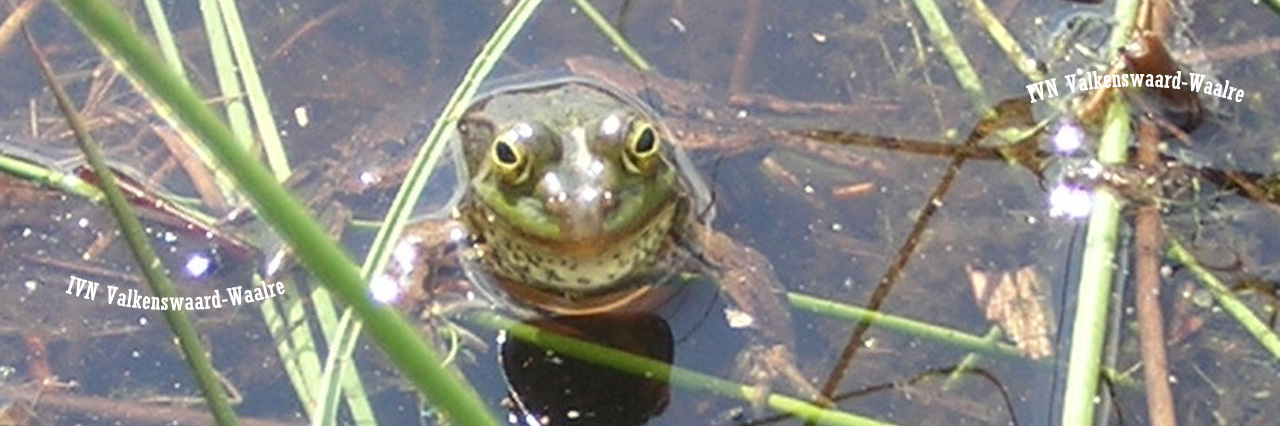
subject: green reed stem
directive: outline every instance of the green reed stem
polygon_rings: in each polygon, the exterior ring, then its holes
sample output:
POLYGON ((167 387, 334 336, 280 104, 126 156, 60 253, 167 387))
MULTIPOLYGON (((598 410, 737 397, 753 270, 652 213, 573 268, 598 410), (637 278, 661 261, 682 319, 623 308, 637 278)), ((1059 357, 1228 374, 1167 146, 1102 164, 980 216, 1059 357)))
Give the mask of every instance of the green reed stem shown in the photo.
POLYGON ((1195 257, 1184 248, 1178 240, 1168 240, 1169 247, 1168 252, 1170 257, 1184 266, 1208 289, 1220 306, 1230 315, 1271 354, 1276 361, 1280 364, 1280 339, 1270 328, 1267 324, 1260 319, 1225 285, 1215 276, 1195 259, 1195 257))
MULTIPOLYGON (((162 263, 149 243, 147 235, 116 181, 114 173, 108 165, 98 145, 91 136, 72 101, 56 78, 47 60, 28 33, 27 40, 37 58, 37 64, 75 136, 78 144, 99 182, 108 204, 153 294, 162 298, 179 297, 166 274, 162 263)), ((162 311, 168 325, 177 338, 180 349, 204 396, 217 423, 222 426, 239 425, 225 391, 215 373, 209 356, 186 313, 178 309, 167 309, 162 311)))
POLYGON ((652 68, 651 64, 630 43, 588 0, 573 0, 575 4, 581 9, 586 17, 596 26, 599 31, 619 49, 620 53, 630 61, 633 66, 643 71, 650 71, 652 68))
POLYGON ((76 176, 58 171, 39 164, 11 156, 0 154, 0 172, 4 172, 22 179, 39 183, 47 187, 53 188, 66 193, 83 197, 95 203, 100 202, 104 196, 100 189, 76 176))
POLYGON ((942 342, 971 351, 985 353, 1009 358, 1024 359, 1023 355, 1013 346, 979 336, 940 326, 841 303, 792 292, 787 294, 788 299, 792 305, 800 309, 832 317, 855 322, 866 320, 878 328, 942 342))
MULTIPOLYGON (((1096 191, 1088 226, 1077 294, 1078 304, 1073 325, 1070 355, 1062 406, 1062 426, 1092 425, 1094 419, 1095 398, 1098 388, 1103 350, 1106 338, 1110 295, 1115 269, 1116 249, 1120 224, 1121 200, 1110 191, 1096 191)), ((1104 165, 1122 164, 1126 161, 1128 148, 1132 140, 1130 108, 1122 96, 1113 96, 1107 112, 1097 160, 1104 165)), ((1136 15, 1138 0, 1118 0, 1115 7, 1116 25, 1109 44, 1114 55, 1127 41, 1136 15)))
POLYGON ((111 3, 91 0, 63 0, 59 3, 105 51, 115 61, 124 66, 135 83, 176 112, 177 116, 194 131, 248 194, 260 214, 288 243, 305 266, 359 315, 372 337, 402 372, 456 424, 471 425, 497 425, 496 421, 473 390, 440 365, 440 356, 419 338, 416 330, 393 308, 376 303, 369 298, 360 272, 345 253, 309 215, 306 209, 290 194, 238 143, 234 134, 185 82, 180 80, 111 3))
MULTIPOLYGON (((269 332, 276 344, 276 349, 288 378, 298 396, 307 418, 313 418, 315 414, 314 387, 322 373, 317 352, 317 347, 311 336, 311 330, 306 319, 303 299, 298 297, 297 288, 291 280, 282 280, 286 290, 276 298, 269 298, 259 303, 259 309, 269 332)), ((314 290, 310 297, 314 303, 320 304, 314 290)), ((255 280, 263 279, 255 273, 255 280)))
POLYGON ((237 8, 235 0, 217 0, 221 16, 234 58, 235 70, 242 82, 249 105, 249 110, 258 131, 257 135, 261 140, 268 164, 278 180, 283 181, 290 175, 291 171, 276 122, 272 113, 272 108, 260 78, 257 65, 237 8))
POLYGON ((253 134, 244 99, 244 95, 238 76, 235 62, 227 35, 221 9, 215 0, 199 0, 202 19, 220 93, 222 97, 227 121, 242 149, 253 153, 253 134))
POLYGON ((1031 81, 1040 81, 1046 78, 1035 66, 1035 61, 1023 50, 1018 41, 991 10, 983 0, 965 0, 964 3, 968 9, 982 24, 996 43, 1005 53, 1011 63, 1031 81))
POLYGON ((973 104, 981 113, 984 118, 993 118, 996 114, 987 100, 981 80, 978 76, 951 30, 944 17, 934 0, 913 0, 914 5, 929 29, 931 39, 943 56, 951 66, 961 86, 968 94, 973 104))
MULTIPOLYGON (((1093 421, 1094 398, 1098 387, 1101 357, 1108 326, 1107 315, 1115 268, 1116 250, 1122 201, 1109 191, 1097 191, 1089 219, 1077 297, 1078 303, 1072 330, 1071 346, 1062 413, 1062 425, 1090 425, 1093 421)), ((1126 146, 1130 138, 1128 105, 1117 99, 1110 105, 1099 160, 1105 164, 1120 164, 1126 156, 1122 149, 1119 153, 1106 147, 1126 146)))
POLYGON ((374 239, 362 270, 365 276, 369 277, 385 268, 395 241, 402 232, 427 182, 430 173, 434 168, 447 143, 448 135, 483 81, 497 64, 503 54, 542 1, 538 0, 523 0, 514 7, 480 51, 449 100, 427 136, 423 147, 419 150, 402 186, 394 199, 381 228, 374 239))
MULTIPOLYGON (((489 311, 474 310, 464 314, 465 320, 487 328, 504 331, 509 335, 585 361, 608 366, 639 377, 648 378, 666 378, 669 383, 685 388, 702 391, 751 403, 756 396, 756 391, 751 387, 706 374, 682 368, 625 351, 574 338, 564 336, 513 320, 489 311)), ((769 407, 775 410, 792 414, 797 418, 819 425, 864 426, 887 426, 891 424, 845 412, 825 409, 804 401, 778 394, 770 394, 766 402, 769 407)))
POLYGON ((163 56, 174 72, 182 79, 187 80, 184 65, 163 6, 160 0, 144 0, 143 4, 150 20, 157 43, 163 56))
MULTIPOLYGON (((412 211, 447 143, 447 136, 482 82, 488 75, 519 32, 540 4, 542 0, 525 0, 516 5, 482 48, 436 121, 409 170, 372 244, 361 271, 367 282, 384 269, 396 242, 408 221, 412 211)), ((340 347, 331 351, 329 356, 333 357, 348 351, 340 347)), ((329 411, 328 406, 332 401, 321 399, 322 412, 329 411)), ((341 326, 335 335, 344 335, 352 332, 341 326)), ((347 327, 359 327, 359 322, 349 322, 347 327)), ((332 377, 326 369, 326 376, 332 377)))

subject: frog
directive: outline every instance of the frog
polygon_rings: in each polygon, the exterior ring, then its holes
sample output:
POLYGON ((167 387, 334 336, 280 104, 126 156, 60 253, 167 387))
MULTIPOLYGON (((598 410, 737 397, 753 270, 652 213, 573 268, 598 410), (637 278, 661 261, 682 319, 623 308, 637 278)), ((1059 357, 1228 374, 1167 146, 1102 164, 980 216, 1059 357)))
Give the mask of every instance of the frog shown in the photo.
POLYGON ((387 274, 398 282, 429 282, 431 268, 420 266, 426 261, 454 257, 486 301, 526 317, 549 315, 574 316, 650 311, 662 305, 684 281, 678 278, 687 272, 711 278, 732 307, 725 312, 732 327, 747 330, 748 342, 737 359, 740 377, 754 387, 756 412, 777 384, 808 398, 822 400, 819 391, 802 375, 792 350, 796 339, 782 284, 766 256, 711 226, 715 214, 710 191, 674 135, 645 103, 604 80, 573 75, 502 85, 474 99, 454 125, 452 141, 460 188, 447 215, 415 222, 406 229, 387 274))

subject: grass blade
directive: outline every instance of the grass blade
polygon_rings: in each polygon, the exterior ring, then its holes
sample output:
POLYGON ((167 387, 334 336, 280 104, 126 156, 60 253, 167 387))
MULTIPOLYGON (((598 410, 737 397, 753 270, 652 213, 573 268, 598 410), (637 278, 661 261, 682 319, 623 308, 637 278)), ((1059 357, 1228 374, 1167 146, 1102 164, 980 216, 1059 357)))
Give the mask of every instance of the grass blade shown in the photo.
POLYGON ((457 424, 475 425, 498 424, 473 390, 440 365, 440 356, 419 338, 415 329, 394 309, 376 303, 369 298, 360 272, 346 254, 309 215, 305 208, 274 179, 237 141, 235 136, 189 85, 175 75, 114 6, 107 2, 91 0, 64 0, 59 3, 120 67, 124 68, 137 85, 159 99, 199 136, 250 197, 261 216, 287 241, 304 265, 362 318, 370 335, 415 385, 457 424))
MULTIPOLYGON (((122 190, 117 186, 114 173, 107 164, 99 147, 89 134, 87 127, 64 89, 56 79, 47 59, 37 47, 33 38, 27 33, 27 40, 37 59, 36 63, 54 95, 58 105, 64 114, 87 161, 97 177, 108 204, 153 294, 162 298, 174 298, 179 297, 164 270, 164 266, 151 245, 139 219, 134 213, 122 190)), ((215 373, 209 356, 187 314, 181 309, 164 309, 163 315, 172 332, 176 335, 180 349, 210 408, 212 415, 220 426, 231 426, 239 424, 225 391, 215 373)))

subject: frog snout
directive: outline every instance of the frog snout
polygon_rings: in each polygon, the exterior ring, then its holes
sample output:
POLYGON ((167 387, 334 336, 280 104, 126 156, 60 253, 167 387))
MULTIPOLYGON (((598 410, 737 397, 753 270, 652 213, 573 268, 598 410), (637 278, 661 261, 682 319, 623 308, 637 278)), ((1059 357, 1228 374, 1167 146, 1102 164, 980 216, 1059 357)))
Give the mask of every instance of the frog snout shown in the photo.
POLYGON ((614 193, 592 186, 586 186, 558 192, 549 196, 546 205, 547 210, 559 223, 564 231, 564 237, 568 240, 582 241, 602 237, 605 232, 605 222, 609 214, 614 208, 616 204, 614 193))

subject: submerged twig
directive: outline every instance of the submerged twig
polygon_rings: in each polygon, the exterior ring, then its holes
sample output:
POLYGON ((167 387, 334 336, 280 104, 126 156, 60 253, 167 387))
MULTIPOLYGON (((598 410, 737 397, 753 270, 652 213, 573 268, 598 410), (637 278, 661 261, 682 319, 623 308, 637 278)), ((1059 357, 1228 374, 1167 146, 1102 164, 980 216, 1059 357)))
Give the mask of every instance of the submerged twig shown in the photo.
POLYGON ((17 31, 34 13, 43 2, 43 0, 25 0, 12 10, 8 17, 0 24, 0 55, 2 55, 13 36, 17 31))
MULTIPOLYGON (((1156 426, 1176 426, 1176 422, 1173 399, 1169 384, 1169 375, 1165 345, 1163 312, 1160 303, 1160 275, 1161 247, 1163 238, 1159 214, 1159 206, 1155 203, 1146 203, 1137 207, 1134 226, 1136 239, 1135 265, 1136 285, 1135 294, 1145 383, 1147 391, 1148 410, 1152 424, 1156 426)), ((1159 127, 1149 119, 1142 119, 1139 123, 1139 144, 1135 160, 1140 165, 1154 165, 1158 160, 1159 127)))
POLYGON ((746 14, 741 24, 741 31, 735 51, 729 78, 728 97, 729 103, 736 105, 744 101, 746 93, 746 83, 749 76, 750 63, 758 43, 761 18, 762 0, 747 0, 746 5, 746 14))
MULTIPOLYGON (((977 125, 962 145, 962 147, 951 160, 945 172, 927 198, 905 240, 898 250, 889 268, 880 280, 868 301, 866 309, 873 312, 879 311, 890 291, 898 281, 910 260, 913 256, 933 216, 943 205, 942 199, 949 191, 954 180, 976 146, 989 134, 994 130, 999 117, 992 109, 993 113, 977 125)), ((826 397, 832 396, 846 374, 859 349, 863 347, 863 337, 874 321, 869 317, 859 321, 850 335, 822 387, 822 394, 826 397)))

